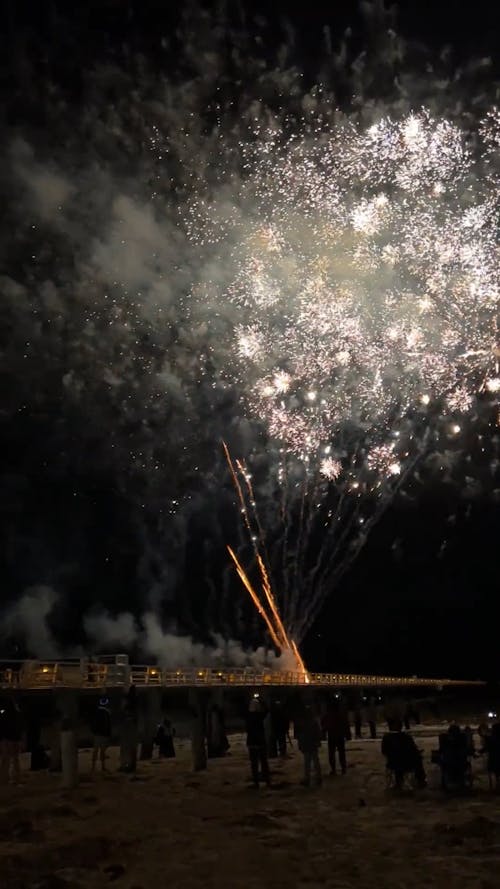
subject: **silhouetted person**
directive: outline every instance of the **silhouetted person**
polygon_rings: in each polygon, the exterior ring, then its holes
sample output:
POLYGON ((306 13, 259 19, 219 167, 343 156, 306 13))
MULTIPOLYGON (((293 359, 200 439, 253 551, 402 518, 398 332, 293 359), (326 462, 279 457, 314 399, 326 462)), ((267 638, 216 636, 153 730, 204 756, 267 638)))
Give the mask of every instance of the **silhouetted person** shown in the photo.
POLYGON ((109 702, 107 698, 101 698, 97 707, 93 715, 91 727, 93 738, 92 771, 95 771, 98 756, 100 761, 102 770, 106 771, 106 751, 110 744, 112 731, 111 728, 111 717, 109 707, 109 702))
POLYGON ((370 734, 370 739, 376 739, 377 733, 377 708, 376 699, 370 698, 367 704, 366 711, 367 720, 369 728, 370 734))
POLYGON ((421 755, 413 738, 407 733, 402 731, 402 722, 391 722, 389 732, 383 735, 381 750, 382 754, 386 759, 387 768, 394 774, 395 785, 397 789, 402 789, 405 774, 413 774, 419 787, 426 787, 426 778, 421 755))
POLYGON ((0 704, 0 773, 2 783, 8 783, 12 780, 14 784, 19 784, 20 776, 20 756, 23 731, 23 721, 21 712, 17 703, 13 698, 8 698, 0 704))
POLYGON ((355 739, 362 739, 362 712, 361 707, 359 702, 356 702, 353 709, 353 716, 355 735, 355 739))
POLYGON ((321 729, 319 721, 316 717, 311 706, 307 706, 298 727, 298 746, 304 757, 304 775, 303 786, 309 786, 311 781, 311 770, 314 769, 317 786, 322 784, 322 776, 319 758, 319 749, 321 745, 321 729))
POLYGON ((278 755, 281 757, 286 757, 287 737, 289 729, 289 719, 283 705, 280 701, 276 701, 272 706, 271 711, 271 718, 272 732, 276 742, 278 755))
POLYGON ((170 720, 165 716, 158 727, 155 742, 158 746, 159 759, 168 758, 174 758, 176 754, 174 746, 175 729, 170 720))
POLYGON ((480 753, 486 752, 488 739, 491 733, 490 726, 484 721, 478 725, 478 733, 480 740, 481 744, 480 753))
POLYGON ((267 714, 258 698, 253 698, 250 704, 246 720, 247 739, 246 739, 250 762, 253 785, 258 788, 261 778, 269 787, 270 783, 270 776, 267 755, 266 738, 264 722, 267 714))
POLYGON ((352 735, 351 728, 349 720, 349 712, 346 701, 342 697, 339 701, 339 709, 344 719, 345 723, 345 741, 352 741, 352 735))
POLYGON ((472 758, 475 756, 475 747, 473 733, 472 729, 469 725, 464 728, 464 733, 466 740, 467 755, 472 758))
POLYGON ((340 707, 338 699, 329 702, 328 708, 322 722, 323 730, 327 732, 328 754, 331 776, 336 775, 336 755, 338 755, 340 769, 342 774, 345 774, 347 768, 345 746, 346 732, 348 724, 344 710, 340 707))
POLYGON ((451 725, 447 733, 442 733, 439 737, 439 748, 442 783, 443 790, 461 789, 465 788, 470 767, 467 752, 467 738, 458 725, 451 725))
POLYGON ((500 782, 500 723, 495 723, 492 727, 490 735, 485 740, 485 751, 487 755, 487 770, 491 780, 494 777, 497 790, 500 782))

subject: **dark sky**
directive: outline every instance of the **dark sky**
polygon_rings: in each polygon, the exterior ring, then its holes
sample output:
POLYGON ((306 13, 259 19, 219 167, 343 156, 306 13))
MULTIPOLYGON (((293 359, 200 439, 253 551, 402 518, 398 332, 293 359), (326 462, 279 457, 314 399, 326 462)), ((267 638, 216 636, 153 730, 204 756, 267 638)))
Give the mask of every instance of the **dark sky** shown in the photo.
MULTIPOLYGON (((305 646, 307 661, 316 668, 497 677, 496 630, 500 616, 498 589, 498 538, 500 526, 495 490, 499 485, 489 470, 494 432, 489 417, 478 420, 468 440, 474 458, 463 466, 463 476, 478 482, 443 484, 435 480, 397 500, 375 530, 363 553, 328 601, 305 646), (477 434, 485 434, 486 455, 477 446, 477 434)), ((19 598, 26 587, 42 583, 62 591, 63 603, 51 619, 55 633, 69 643, 78 638, 82 612, 95 602, 114 612, 126 609, 140 614, 143 596, 140 577, 143 544, 130 503, 150 495, 129 479, 124 488, 118 484, 105 446, 114 421, 104 406, 90 405, 92 423, 61 406, 61 385, 57 370, 64 366, 64 332, 53 340, 61 349, 60 365, 40 351, 36 367, 29 371, 12 356, 20 354, 22 318, 2 311, 3 389, 7 394, 0 418, 2 465, 0 520, 3 539, 1 573, 7 603, 19 598)), ((4 111, 3 151, 7 154, 13 137, 52 125, 56 112, 47 110, 57 93, 65 98, 70 115, 83 116, 88 95, 83 84, 96 65, 128 66, 138 51, 164 75, 177 69, 179 46, 175 30, 181 15, 196 31, 198 20, 195 6, 148 0, 91 0, 87 3, 3 1, 4 111)), ((416 0, 394 5, 394 26, 410 45, 419 45, 430 59, 436 59, 444 46, 451 46, 446 63, 451 71, 477 57, 498 56, 498 5, 484 0, 470 4, 416 0)), ((293 60, 311 82, 315 76, 324 23, 330 26, 334 44, 347 27, 353 27, 349 41, 352 57, 373 45, 373 33, 351 1, 328 5, 282 2, 250 4, 241 3, 242 17, 231 3, 229 16, 252 34, 256 16, 266 16, 270 58, 291 26, 295 34, 293 60)), ((220 572, 224 553, 214 552, 219 539, 210 538, 210 514, 217 511, 220 527, 233 522, 232 506, 226 501, 203 508, 188 528, 185 555, 178 560, 177 592, 168 592, 167 617, 179 617, 181 626, 202 636, 216 607, 213 588, 204 588, 207 562, 196 564, 200 548, 209 550, 209 571, 220 572), (178 588, 188 586, 189 596, 179 596, 178 588)), ((37 234, 30 240, 13 241, 2 256, 3 272, 23 265, 30 250, 37 247, 37 234)), ((485 71, 477 89, 492 90, 493 69, 485 71)), ((176 489, 173 479, 162 481, 162 496, 176 489)), ((147 569, 162 583, 162 565, 147 569)), ((55 247, 47 260, 48 267, 58 261, 55 247)), ((3 173, 0 186, 8 193, 11 186, 3 173)), ((190 469, 180 465, 176 472, 188 474, 190 469)))

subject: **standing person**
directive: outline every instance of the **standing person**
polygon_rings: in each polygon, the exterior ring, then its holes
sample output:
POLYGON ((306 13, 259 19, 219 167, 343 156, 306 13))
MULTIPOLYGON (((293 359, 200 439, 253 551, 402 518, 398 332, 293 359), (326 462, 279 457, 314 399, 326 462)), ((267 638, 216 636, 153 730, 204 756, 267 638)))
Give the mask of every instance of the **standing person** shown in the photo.
POLYGON ((23 728, 22 716, 17 701, 9 697, 0 707, 0 773, 2 782, 10 783, 12 774, 12 782, 18 785, 20 781, 20 757, 23 728))
POLYGON ((265 727, 266 712, 262 707, 259 697, 255 695, 250 704, 246 720, 247 739, 246 740, 250 761, 252 778, 254 786, 258 789, 261 778, 268 786, 270 786, 270 775, 267 754, 267 749, 265 727))
POLYGON ((371 739, 376 739, 377 735, 377 709, 376 698, 370 697, 368 701, 366 711, 368 726, 369 726, 370 736, 371 739))
POLYGON ((278 699, 273 705, 271 711, 272 730, 273 734, 276 739, 278 755, 282 758, 286 757, 287 737, 289 730, 289 719, 282 703, 278 699))
POLYGON ((158 727, 157 733, 155 741, 158 746, 159 759, 168 758, 174 758, 176 754, 174 746, 175 729, 166 715, 158 727))
POLYGON ((355 734, 355 739, 362 739, 362 716, 361 703, 359 699, 355 701, 353 711, 354 724, 355 734))
POLYGON ((352 741, 352 736, 350 723, 349 718, 349 712, 346 701, 341 697, 339 700, 339 710, 342 715, 345 725, 345 741, 352 741))
POLYGON ((315 776, 317 785, 320 786, 322 782, 322 776, 319 758, 319 749, 321 745, 321 728, 319 722, 314 713, 312 708, 309 704, 305 709, 303 717, 298 728, 298 742, 299 750, 303 753, 304 761, 304 779, 302 783, 306 787, 310 785, 311 777, 311 768, 314 768, 315 776))
POLYGON ((475 756, 475 747, 473 733, 472 729, 469 725, 464 728, 464 734, 466 738, 467 751, 467 755, 472 758, 475 756))
POLYGON ((484 753, 487 749, 488 739, 491 735, 489 724, 483 721, 483 722, 479 724, 477 731, 479 736, 481 745, 479 753, 484 753))
POLYGON ((323 720, 323 729, 327 732, 328 752, 330 772, 333 777, 336 773, 336 753, 338 757, 341 774, 345 775, 347 767, 345 747, 346 735, 346 728, 347 720, 345 716, 345 712, 340 706, 338 699, 335 699, 329 703, 327 711, 323 720))
POLYGON ((487 754, 487 769, 490 781, 490 785, 493 784, 493 778, 495 783, 495 787, 498 788, 500 783, 500 723, 495 723, 492 727, 490 735, 485 740, 485 751, 487 754))
POLYGON ((101 698, 93 716, 91 728, 93 735, 92 773, 95 770, 98 757, 99 757, 102 771, 106 771, 106 750, 110 744, 111 736, 111 717, 109 709, 109 702, 106 697, 101 698))

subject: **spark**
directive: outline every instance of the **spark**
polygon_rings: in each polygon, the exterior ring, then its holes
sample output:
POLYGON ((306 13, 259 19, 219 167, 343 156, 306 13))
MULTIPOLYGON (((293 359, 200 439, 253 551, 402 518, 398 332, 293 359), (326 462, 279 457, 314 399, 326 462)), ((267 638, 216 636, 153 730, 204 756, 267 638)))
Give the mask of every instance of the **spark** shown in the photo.
POLYGON ((388 471, 389 475, 399 475, 401 472, 401 463, 397 462, 398 461, 394 461, 388 465, 388 471))
POLYGON ((320 462, 320 474, 329 480, 336 480, 340 475, 342 471, 342 465, 340 461, 330 457, 327 457, 320 462))
POLYGON ((452 392, 448 396, 446 400, 449 408, 453 411, 456 411, 464 413, 468 412, 472 404, 473 399, 471 394, 465 386, 459 386, 452 392))
POLYGON ((367 458, 367 464, 369 469, 379 472, 387 476, 394 475, 398 475, 401 471, 401 465, 394 457, 394 443, 388 443, 373 447, 368 453, 367 458))
POLYGON ((285 394, 289 390, 291 383, 291 378, 289 374, 283 371, 278 371, 273 378, 273 384, 275 392, 279 394, 285 394))

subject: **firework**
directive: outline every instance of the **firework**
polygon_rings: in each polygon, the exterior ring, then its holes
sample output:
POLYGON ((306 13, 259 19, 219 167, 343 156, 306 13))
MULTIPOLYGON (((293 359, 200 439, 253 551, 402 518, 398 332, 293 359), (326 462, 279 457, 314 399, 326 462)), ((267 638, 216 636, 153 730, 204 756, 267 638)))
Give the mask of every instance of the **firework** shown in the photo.
MULTIPOLYGON (((496 323, 499 296, 497 227, 498 215, 498 182, 483 156, 476 158, 459 128, 444 120, 434 120, 424 112, 397 122, 386 119, 364 131, 352 125, 281 144, 275 134, 255 161, 257 175, 244 191, 254 210, 238 244, 239 268, 228 294, 242 318, 236 329, 235 351, 244 359, 241 375, 251 413, 266 420, 271 435, 301 457, 337 440, 349 423, 371 435, 379 446, 412 407, 442 401, 443 410, 467 411, 482 383, 488 392, 499 391, 496 323), (475 175, 480 162, 483 173, 475 175)), ((328 478, 336 475, 335 454, 323 463, 328 478)))
POLYGON ((288 634, 298 643, 316 614, 325 594, 362 546, 369 531, 424 448, 430 424, 443 415, 456 435, 456 415, 470 410, 478 393, 497 394, 500 390, 497 320, 500 294, 498 242, 499 191, 495 160, 498 149, 498 115, 493 114, 482 124, 475 142, 456 125, 423 112, 399 120, 383 119, 366 129, 343 121, 333 130, 319 125, 305 135, 288 138, 275 129, 245 149, 249 175, 238 197, 239 211, 235 223, 233 257, 238 270, 225 295, 237 310, 233 352, 249 415, 263 421, 272 441, 280 446, 274 472, 276 487, 282 489, 279 519, 271 513, 269 496, 250 494, 244 518, 257 546, 263 546, 263 526, 270 535, 268 576, 275 577, 288 634))

